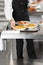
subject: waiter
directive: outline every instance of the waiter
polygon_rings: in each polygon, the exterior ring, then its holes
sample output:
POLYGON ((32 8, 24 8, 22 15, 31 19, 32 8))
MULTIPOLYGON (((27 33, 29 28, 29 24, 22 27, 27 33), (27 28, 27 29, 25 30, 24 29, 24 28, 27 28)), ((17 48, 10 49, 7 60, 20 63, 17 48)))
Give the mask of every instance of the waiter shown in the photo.
MULTIPOLYGON (((29 16, 27 9, 28 5, 27 7, 28 3, 28 0, 5 0, 5 15, 7 19, 8 19, 11 24, 11 27, 14 28, 15 24, 15 22, 20 21, 30 21, 29 16)), ((26 39, 27 43, 27 50, 29 58, 30 59, 36 59, 37 58, 35 54, 34 46, 33 39, 26 39)), ((17 59, 23 59, 23 39, 16 39, 16 43, 17 55, 17 59)))

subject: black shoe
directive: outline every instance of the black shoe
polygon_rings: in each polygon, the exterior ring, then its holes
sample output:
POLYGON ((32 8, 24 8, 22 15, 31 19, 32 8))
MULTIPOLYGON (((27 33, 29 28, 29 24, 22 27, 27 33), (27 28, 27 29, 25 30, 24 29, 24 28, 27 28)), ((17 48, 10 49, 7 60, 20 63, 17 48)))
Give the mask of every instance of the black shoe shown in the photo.
POLYGON ((23 57, 17 57, 17 59, 23 60, 23 57))
POLYGON ((37 59, 37 57, 30 57, 32 58, 28 58, 31 59, 37 59))

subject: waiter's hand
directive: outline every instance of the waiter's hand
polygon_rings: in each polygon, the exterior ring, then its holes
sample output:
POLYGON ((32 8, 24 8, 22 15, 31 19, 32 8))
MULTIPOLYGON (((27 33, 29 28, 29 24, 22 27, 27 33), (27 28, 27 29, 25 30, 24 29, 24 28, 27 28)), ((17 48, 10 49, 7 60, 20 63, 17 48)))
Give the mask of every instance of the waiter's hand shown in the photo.
POLYGON ((15 24, 15 20, 13 18, 10 20, 11 28, 13 28, 14 30, 15 24))
POLYGON ((27 8, 27 11, 32 12, 36 11, 36 8, 32 6, 31 6, 27 8))

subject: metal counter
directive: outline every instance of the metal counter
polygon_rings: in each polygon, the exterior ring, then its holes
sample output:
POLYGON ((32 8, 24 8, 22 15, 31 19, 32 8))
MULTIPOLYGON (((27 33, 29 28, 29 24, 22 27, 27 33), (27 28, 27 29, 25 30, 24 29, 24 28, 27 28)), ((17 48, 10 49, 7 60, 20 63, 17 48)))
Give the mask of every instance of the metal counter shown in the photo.
POLYGON ((16 32, 13 30, 8 30, 2 31, 1 36, 2 39, 43 39, 43 27, 41 28, 39 29, 41 30, 35 31, 31 32, 33 31, 29 32, 31 31, 23 31, 19 32, 21 31, 16 31, 16 32))
MULTIPOLYGON (((16 32, 13 30, 8 30, 2 31, 1 36, 1 37, 4 45, 4 41, 8 39, 11 39, 9 40, 14 39, 42 39, 43 41, 43 27, 41 28, 37 31, 35 32, 36 31, 31 32, 27 31, 21 31, 23 32, 17 31, 16 32)), ((12 50, 13 46, 12 43, 14 42, 10 43, 10 49, 9 47, 10 51, 9 50, 10 55, 8 57, 10 56, 10 65, 14 65, 13 55, 13 51, 12 50)), ((7 53, 6 54, 7 56, 7 53)))

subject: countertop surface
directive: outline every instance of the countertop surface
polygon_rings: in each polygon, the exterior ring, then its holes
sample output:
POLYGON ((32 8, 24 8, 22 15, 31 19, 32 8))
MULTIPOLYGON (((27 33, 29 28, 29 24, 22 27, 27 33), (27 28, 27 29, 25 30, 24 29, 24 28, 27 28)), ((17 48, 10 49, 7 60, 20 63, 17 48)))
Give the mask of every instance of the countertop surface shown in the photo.
POLYGON ((19 39, 17 38, 22 39, 43 39, 43 27, 41 28, 39 28, 41 29, 35 32, 34 31, 32 32, 26 31, 20 32, 20 31, 8 30, 2 31, 1 36, 2 39, 19 39))

